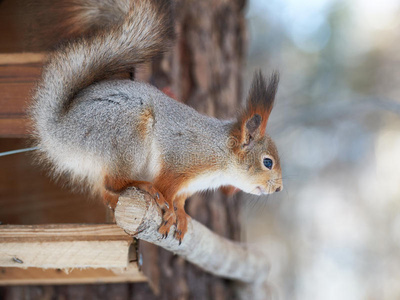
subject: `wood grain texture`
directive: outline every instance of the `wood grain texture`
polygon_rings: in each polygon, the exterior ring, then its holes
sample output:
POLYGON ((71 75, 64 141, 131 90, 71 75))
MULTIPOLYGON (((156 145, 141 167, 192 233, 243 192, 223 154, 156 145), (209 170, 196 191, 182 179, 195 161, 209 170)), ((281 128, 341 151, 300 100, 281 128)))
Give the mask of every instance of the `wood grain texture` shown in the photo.
MULTIPOLYGON (((44 171, 42 166, 33 163, 33 158, 32 153, 22 153, 8 156, 0 157, 0 222, 3 224, 16 224, 21 225, 30 224, 71 223, 106 223, 106 212, 108 209, 103 204, 101 199, 88 199, 88 196, 82 193, 74 193, 68 188, 62 186, 62 179, 58 184, 52 181, 48 175, 44 171)), ((29 144, 26 140, 18 139, 6 139, 0 139, 0 152, 18 149, 27 147, 29 144)))
POLYGON ((13 53, 11 54, 0 54, 0 137, 27 137, 29 130, 29 123, 26 116, 26 111, 30 101, 31 95, 37 80, 41 74, 42 63, 44 55, 40 53, 13 53))
POLYGON ((2 119, 0 116, 0 138, 21 138, 26 137, 29 131, 29 127, 27 125, 27 121, 25 117, 23 116, 16 115, 11 118, 6 118, 2 119))
POLYGON ((45 225, 0 225, 0 243, 19 242, 51 242, 74 241, 126 241, 131 242, 132 240, 121 228, 113 224, 47 224, 45 225))
POLYGON ((38 63, 42 63, 46 57, 45 53, 25 52, 21 53, 1 53, 0 56, 0 65, 15 65, 19 64, 38 63))
POLYGON ((17 285, 35 285, 39 284, 43 285, 78 284, 108 283, 125 282, 146 282, 146 277, 139 271, 136 263, 130 263, 128 267, 122 270, 118 269, 113 269, 97 268, 75 269, 69 270, 53 269, 31 268, 23 269, 14 267, 0 268, 0 285, 4 286, 17 285))
POLYGON ((0 2, 0 52, 12 52, 23 51, 24 39, 24 33, 21 27, 23 21, 19 18, 18 1, 12 0, 4 0, 0 2))
POLYGON ((0 225, 0 266, 5 267, 18 267, 57 268, 61 269, 72 268, 124 268, 128 267, 129 259, 129 249, 132 239, 127 235, 118 227, 112 224, 101 224, 90 225, 84 224, 80 225, 76 224, 59 224, 55 225, 0 225))

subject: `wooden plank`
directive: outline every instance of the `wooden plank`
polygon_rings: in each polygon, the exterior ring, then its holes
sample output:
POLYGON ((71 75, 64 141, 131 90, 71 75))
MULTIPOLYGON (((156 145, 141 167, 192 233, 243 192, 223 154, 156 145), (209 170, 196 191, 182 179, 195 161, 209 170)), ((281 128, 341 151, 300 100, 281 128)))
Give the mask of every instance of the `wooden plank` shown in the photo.
POLYGON ((5 54, 0 54, 0 137, 27 137, 30 130, 26 114, 27 109, 36 83, 41 73, 42 65, 45 55, 42 53, 9 53, 5 54))
POLYGON ((20 51, 23 49, 24 41, 24 32, 21 32, 21 25, 23 22, 18 14, 19 1, 8 0, 4 0, 0 2, 0 52, 13 51, 20 51))
MULTIPOLYGON (((91 197, 86 193, 79 193, 71 191, 71 188, 62 184, 54 182, 41 165, 37 163, 33 163, 33 159, 34 152, 27 152, 14 155, 0 157, 0 221, 4 224, 27 225, 52 224, 89 223, 93 224, 110 223, 106 218, 106 213, 109 209, 103 203, 101 197, 91 197)), ((2 152, 24 148, 31 146, 25 139, 6 139, 4 138, 0 140, 0 152, 2 152)))
POLYGON ((0 65, 19 64, 41 63, 44 61, 45 57, 45 53, 25 52, 21 53, 4 53, 0 54, 0 65))
MULTIPOLYGON (((0 138, 4 137, 8 138, 17 137, 27 137, 30 131, 30 125, 26 113, 36 84, 40 76, 45 57, 45 53, 10 53, 0 54, 0 138)), ((113 78, 129 78, 129 73, 124 73, 113 76, 113 78)), ((144 78, 143 71, 137 74, 138 78, 144 78)), ((142 69, 145 70, 144 66, 142 69)))
POLYGON ((124 233, 122 229, 113 224, 99 224, 89 225, 85 224, 81 225, 77 224, 59 224, 55 225, 4 225, 0 226, 0 266, 7 267, 19 267, 58 268, 62 269, 69 268, 127 268, 129 260, 129 248, 132 241, 131 237, 124 233))
MULTIPOLYGON (((34 80, 25 82, 8 82, 2 78, 0 78, 0 137, 26 137, 30 131, 26 113, 28 102, 31 96, 31 91, 34 85, 34 80)), ((2 67, 0 65, 0 77, 4 75, 2 67)))
POLYGON ((135 282, 144 282, 148 280, 139 270, 136 263, 132 262, 126 269, 121 270, 115 269, 111 270, 102 268, 95 269, 91 268, 85 269, 75 269, 67 271, 64 271, 60 269, 52 269, 30 268, 24 269, 12 267, 6 268, 0 268, 0 286, 13 285, 41 285, 64 284, 81 284, 104 283, 135 282))
POLYGON ((20 117, 16 116, 13 118, 6 118, 2 119, 0 116, 0 138, 22 138, 27 137, 28 134, 30 130, 28 123, 28 120, 24 117, 20 117))
POLYGON ((27 242, 32 241, 32 242, 71 241, 89 241, 96 240, 100 241, 117 240, 122 240, 131 242, 132 238, 128 235, 119 227, 113 224, 47 224, 45 225, 0 225, 0 242, 14 242, 22 240, 27 242))

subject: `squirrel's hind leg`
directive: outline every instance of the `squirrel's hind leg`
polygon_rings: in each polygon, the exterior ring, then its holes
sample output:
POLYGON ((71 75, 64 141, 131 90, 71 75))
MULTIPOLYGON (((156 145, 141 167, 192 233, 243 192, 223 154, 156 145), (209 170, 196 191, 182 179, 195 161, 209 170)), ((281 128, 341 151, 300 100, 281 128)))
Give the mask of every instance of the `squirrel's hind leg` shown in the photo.
POLYGON ((167 210, 172 207, 172 203, 167 202, 163 195, 155 188, 151 182, 143 181, 138 181, 130 180, 119 177, 114 177, 106 175, 104 178, 104 187, 103 196, 106 203, 113 209, 115 209, 118 199, 119 195, 125 190, 130 187, 135 187, 149 194, 157 203, 161 208, 167 210))
POLYGON ((174 198, 173 202, 173 206, 164 213, 163 219, 164 223, 160 226, 159 231, 164 237, 167 237, 169 232, 172 225, 176 225, 176 228, 174 236, 179 242, 180 245, 187 231, 188 217, 184 209, 185 202, 188 196, 184 195, 181 195, 174 198))
POLYGON ((186 199, 186 195, 175 197, 173 201, 164 197, 162 193, 157 190, 152 183, 144 181, 138 181, 126 180, 122 178, 113 177, 105 175, 104 182, 105 191, 103 193, 106 203, 114 210, 118 201, 119 194, 129 187, 135 187, 148 193, 164 211, 162 224, 159 229, 159 233, 161 234, 166 238, 170 231, 171 226, 176 225, 175 238, 181 243, 187 231, 187 220, 188 216, 184 210, 184 206, 186 199))
POLYGON ((168 236, 170 229, 172 225, 176 225, 177 220, 173 205, 171 205, 165 212, 163 216, 163 222, 158 230, 161 235, 165 238, 168 236))
POLYGON ((179 245, 181 243, 187 231, 188 217, 189 217, 185 211, 184 207, 186 199, 187 199, 186 195, 183 195, 173 200, 176 217, 176 227, 175 238, 179 241, 179 245))

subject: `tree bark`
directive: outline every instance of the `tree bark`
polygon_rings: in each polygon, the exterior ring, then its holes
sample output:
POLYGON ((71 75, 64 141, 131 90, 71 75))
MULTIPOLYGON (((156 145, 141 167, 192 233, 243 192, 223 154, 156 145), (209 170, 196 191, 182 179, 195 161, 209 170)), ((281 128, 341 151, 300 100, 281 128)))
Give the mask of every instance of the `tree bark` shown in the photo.
MULTIPOLYGON (((158 63, 153 65, 153 83, 160 87, 170 86, 177 99, 193 107, 199 112, 220 118, 233 118, 241 103, 241 77, 245 38, 244 1, 240 0, 233 1, 221 0, 203 0, 201 1, 178 1, 176 7, 176 24, 177 40, 171 52, 158 63)), ((191 264, 165 250, 141 241, 140 246, 140 252, 143 256, 143 270, 150 279, 153 288, 159 295, 151 299, 234 299, 234 288, 231 282, 208 274, 191 264)), ((216 233, 233 240, 239 240, 240 235, 239 212, 239 204, 230 197, 226 197, 219 191, 205 195, 196 195, 187 200, 186 210, 190 216, 208 227, 216 233)))

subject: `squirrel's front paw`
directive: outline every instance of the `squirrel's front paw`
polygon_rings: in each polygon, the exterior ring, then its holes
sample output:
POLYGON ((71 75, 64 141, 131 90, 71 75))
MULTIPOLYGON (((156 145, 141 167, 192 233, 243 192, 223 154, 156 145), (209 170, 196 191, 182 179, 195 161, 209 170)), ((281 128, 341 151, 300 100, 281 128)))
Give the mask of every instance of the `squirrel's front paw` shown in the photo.
POLYGON ((175 233, 175 237, 179 242, 180 245, 187 231, 188 217, 188 216, 184 210, 182 209, 176 211, 177 227, 175 233))
POLYGON ((165 199, 163 195, 153 186, 153 184, 147 182, 143 182, 143 183, 137 185, 138 188, 144 191, 150 195, 156 202, 161 209, 169 209, 170 205, 165 199))
POLYGON ((169 232, 172 225, 176 224, 176 216, 174 210, 171 208, 164 213, 163 218, 163 222, 158 230, 161 235, 162 233, 163 238, 165 238, 167 237, 169 232))

